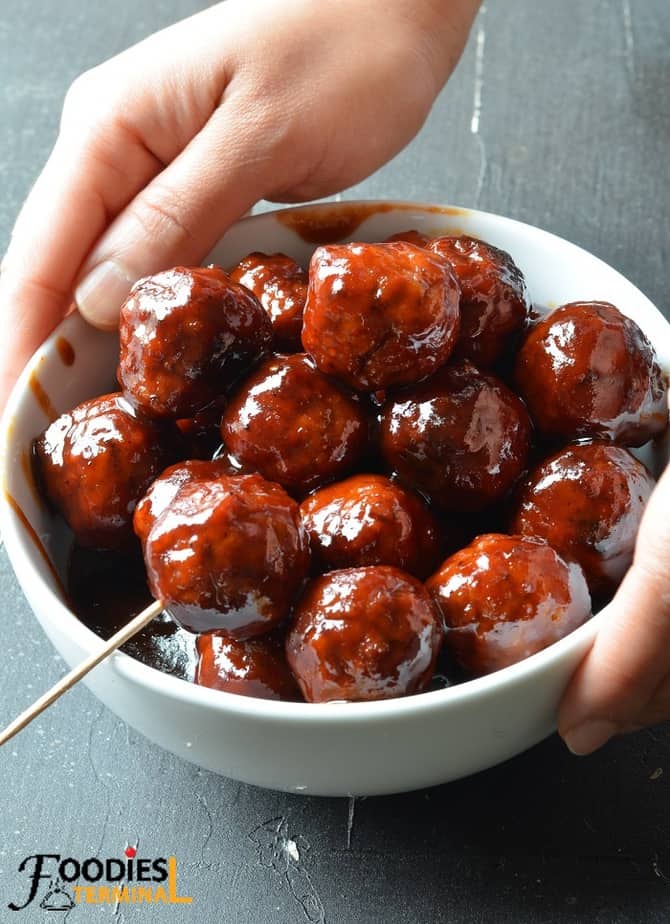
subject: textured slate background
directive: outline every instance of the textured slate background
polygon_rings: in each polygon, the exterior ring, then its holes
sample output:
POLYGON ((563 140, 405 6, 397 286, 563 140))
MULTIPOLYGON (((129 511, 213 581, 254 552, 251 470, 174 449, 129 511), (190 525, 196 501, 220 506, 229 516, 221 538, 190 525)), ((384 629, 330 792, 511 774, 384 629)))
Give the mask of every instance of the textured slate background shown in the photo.
MULTIPOLYGON (((444 922, 667 922, 670 905, 670 737, 667 726, 612 744, 590 760, 572 758, 555 737, 505 765, 462 782, 406 796, 358 801, 307 799, 261 791, 211 775, 156 749, 123 725, 80 686, 0 753, 0 920, 13 919, 5 904, 24 894, 16 867, 27 854, 52 850, 76 856, 113 855, 138 837, 143 855, 174 853, 180 858, 180 886, 196 899, 191 908, 127 907, 114 916, 109 908, 77 907, 67 920, 236 922, 444 922), (295 840, 298 863, 283 847, 295 840)), ((666 0, 566 0, 555 4, 518 0, 512 4, 492 4, 480 15, 463 60, 417 140, 392 163, 345 195, 414 198, 478 206, 528 221, 570 238, 619 268, 668 313, 668 152, 670 137, 670 13, 666 0), (477 76, 482 81, 478 131, 472 124, 477 76)), ((64 91, 76 74, 157 28, 203 6, 195 0, 116 0, 110 5, 74 0, 1 0, 0 19, 0 254, 4 250, 18 207, 53 143, 64 91)), ((3 649, 0 718, 12 717, 62 672, 63 666, 32 617, 0 549, 0 627, 3 649)), ((33 907, 14 919, 40 922, 48 913, 33 907)))

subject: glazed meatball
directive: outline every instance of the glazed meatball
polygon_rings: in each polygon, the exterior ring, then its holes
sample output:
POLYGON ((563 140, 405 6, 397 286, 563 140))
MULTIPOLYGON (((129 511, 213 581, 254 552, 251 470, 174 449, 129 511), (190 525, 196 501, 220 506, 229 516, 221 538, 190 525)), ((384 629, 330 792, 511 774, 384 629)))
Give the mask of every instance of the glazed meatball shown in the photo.
POLYGON ((303 345, 321 371, 336 376, 358 391, 374 391, 417 381, 427 377, 444 363, 453 349, 459 326, 459 287, 447 264, 426 250, 404 242, 382 244, 349 244, 320 247, 314 252, 310 265, 310 280, 302 335, 303 345))
POLYGON ((581 625, 591 614, 591 602, 583 572, 578 564, 565 562, 546 542, 537 539, 497 534, 479 536, 472 544, 447 559, 426 585, 443 616, 446 628, 445 646, 456 662, 469 673, 475 675, 487 674, 517 662, 547 647, 581 625))
POLYGON ((613 305, 602 302, 578 302, 561 306, 531 329, 517 357, 515 379, 539 433, 550 439, 571 440, 585 437, 609 439, 626 445, 640 446, 660 432, 667 426, 668 410, 667 384, 657 361, 653 347, 635 322, 622 314, 613 305))
POLYGON ((242 259, 229 275, 231 279, 251 290, 266 310, 272 322, 275 349, 281 352, 292 352, 301 351, 301 336, 303 312, 307 295, 308 276, 305 270, 291 258, 281 253, 271 255, 255 252, 242 259))
POLYGON ((454 358, 470 359, 479 367, 488 368, 498 360, 509 344, 523 328, 530 306, 523 275, 508 253, 476 239, 466 236, 445 236, 433 240, 429 246, 432 251, 448 261, 460 285, 461 291, 460 307, 461 315, 460 334, 454 350, 454 358))
POLYGON ((226 459, 216 461, 200 460, 191 460, 180 462, 168 468, 154 481, 138 503, 133 516, 133 528, 140 541, 144 543, 156 519, 167 509, 183 486, 191 481, 216 480, 222 476, 237 474, 226 459))
POLYGON ((290 701, 301 700, 301 694, 286 661, 283 640, 276 637, 276 633, 242 641, 232 639, 221 633, 209 633, 197 637, 198 660, 195 677, 195 682, 203 686, 231 693, 259 698, 290 701))
POLYGON ((418 247, 428 247, 431 238, 415 229, 410 229, 405 231, 395 233, 386 239, 385 243, 403 242, 411 244, 418 247))
POLYGON ((504 496, 525 468, 530 445, 531 424, 523 403, 496 377, 479 371, 469 362, 445 366, 428 381, 395 397, 383 408, 380 427, 381 452, 388 465, 406 484, 424 494, 446 511, 478 512, 504 496))
POLYGON ((138 418, 120 394, 112 394, 87 401, 55 420, 36 441, 34 448, 39 480, 46 496, 62 515, 82 545, 104 549, 122 549, 133 543, 132 518, 137 502, 161 471, 178 457, 180 446, 178 430, 171 424, 164 425, 138 418))
POLYGON ((192 480, 182 485, 167 507, 156 518, 144 541, 144 555, 150 589, 155 598, 163 601, 176 622, 192 632, 222 631, 234 639, 245 639, 270 631, 285 619, 309 569, 308 541, 301 523, 297 504, 278 486, 257 475, 225 476, 210 480, 192 480))
POLYGON ((136 282, 121 310, 120 321, 120 356, 118 378, 127 398, 147 416, 159 418, 187 418, 225 392, 252 364, 269 350, 272 339, 272 326, 266 313, 254 295, 247 289, 231 281, 222 270, 215 268, 176 268, 136 282))
POLYGON ((288 662, 307 702, 350 701, 387 699, 422 691, 430 682, 442 639, 442 625, 428 593, 419 581, 396 568, 377 566, 331 572, 312 581, 308 586, 296 609, 286 640, 288 662))
POLYGON ((578 562, 582 567, 592 593, 603 594, 613 591, 631 564, 637 531, 645 506, 654 487, 654 480, 644 465, 625 449, 605 442, 593 442, 567 447, 538 466, 521 486, 516 511, 511 522, 511 532, 544 539, 566 559, 578 562))
POLYGON ((368 424, 361 403, 316 369, 305 354, 268 358, 243 384, 231 400, 222 420, 221 433, 226 448, 242 466, 256 470, 270 480, 301 496, 310 490, 349 472, 368 447, 368 424))
POLYGON ((374 565, 396 566, 422 579, 432 572, 440 557, 440 530, 425 501, 383 476, 375 474, 363 474, 323 488, 310 496, 300 505, 302 520, 310 540, 314 564, 322 571, 374 565))

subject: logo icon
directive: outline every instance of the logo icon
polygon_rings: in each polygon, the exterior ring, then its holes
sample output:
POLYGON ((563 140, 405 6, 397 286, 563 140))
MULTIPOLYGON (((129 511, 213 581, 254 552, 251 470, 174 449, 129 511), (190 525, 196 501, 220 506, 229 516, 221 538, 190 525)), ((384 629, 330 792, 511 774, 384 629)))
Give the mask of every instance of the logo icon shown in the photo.
POLYGON ((45 910, 52 911, 68 911, 74 907, 74 901, 68 892, 62 886, 59 878, 50 880, 49 887, 40 903, 40 907, 45 910))

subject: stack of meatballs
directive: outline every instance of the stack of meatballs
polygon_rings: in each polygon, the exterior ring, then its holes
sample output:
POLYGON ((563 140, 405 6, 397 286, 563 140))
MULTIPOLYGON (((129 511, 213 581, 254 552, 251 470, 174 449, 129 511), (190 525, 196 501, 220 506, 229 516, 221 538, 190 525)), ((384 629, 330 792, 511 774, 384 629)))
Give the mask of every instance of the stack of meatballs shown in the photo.
POLYGON ((412 230, 383 242, 318 246, 307 271, 286 255, 252 253, 231 270, 177 267, 137 282, 121 310, 118 379, 122 391, 85 402, 53 423, 34 444, 41 486, 82 544, 98 549, 129 549, 141 542, 149 588, 177 624, 197 636, 197 683, 247 695, 313 702, 379 700, 427 690, 437 668, 473 677, 503 668, 546 647, 579 626, 614 590, 631 563, 638 526, 654 483, 649 471, 628 451, 659 435, 667 426, 667 388, 652 346, 635 322, 604 301, 571 303, 549 312, 531 309, 522 273, 507 252, 465 235, 428 238, 412 230))

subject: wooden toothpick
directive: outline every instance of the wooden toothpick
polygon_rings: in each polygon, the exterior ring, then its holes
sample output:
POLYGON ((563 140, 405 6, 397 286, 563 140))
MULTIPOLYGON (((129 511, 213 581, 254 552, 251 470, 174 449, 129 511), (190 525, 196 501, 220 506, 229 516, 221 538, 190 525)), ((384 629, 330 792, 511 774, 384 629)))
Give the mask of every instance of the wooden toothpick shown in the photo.
POLYGON ((67 674, 7 726, 0 734, 0 746, 7 742, 24 728, 97 665, 105 659, 162 612, 164 605, 161 601, 154 601, 111 637, 107 641, 100 651, 87 658, 67 674))

